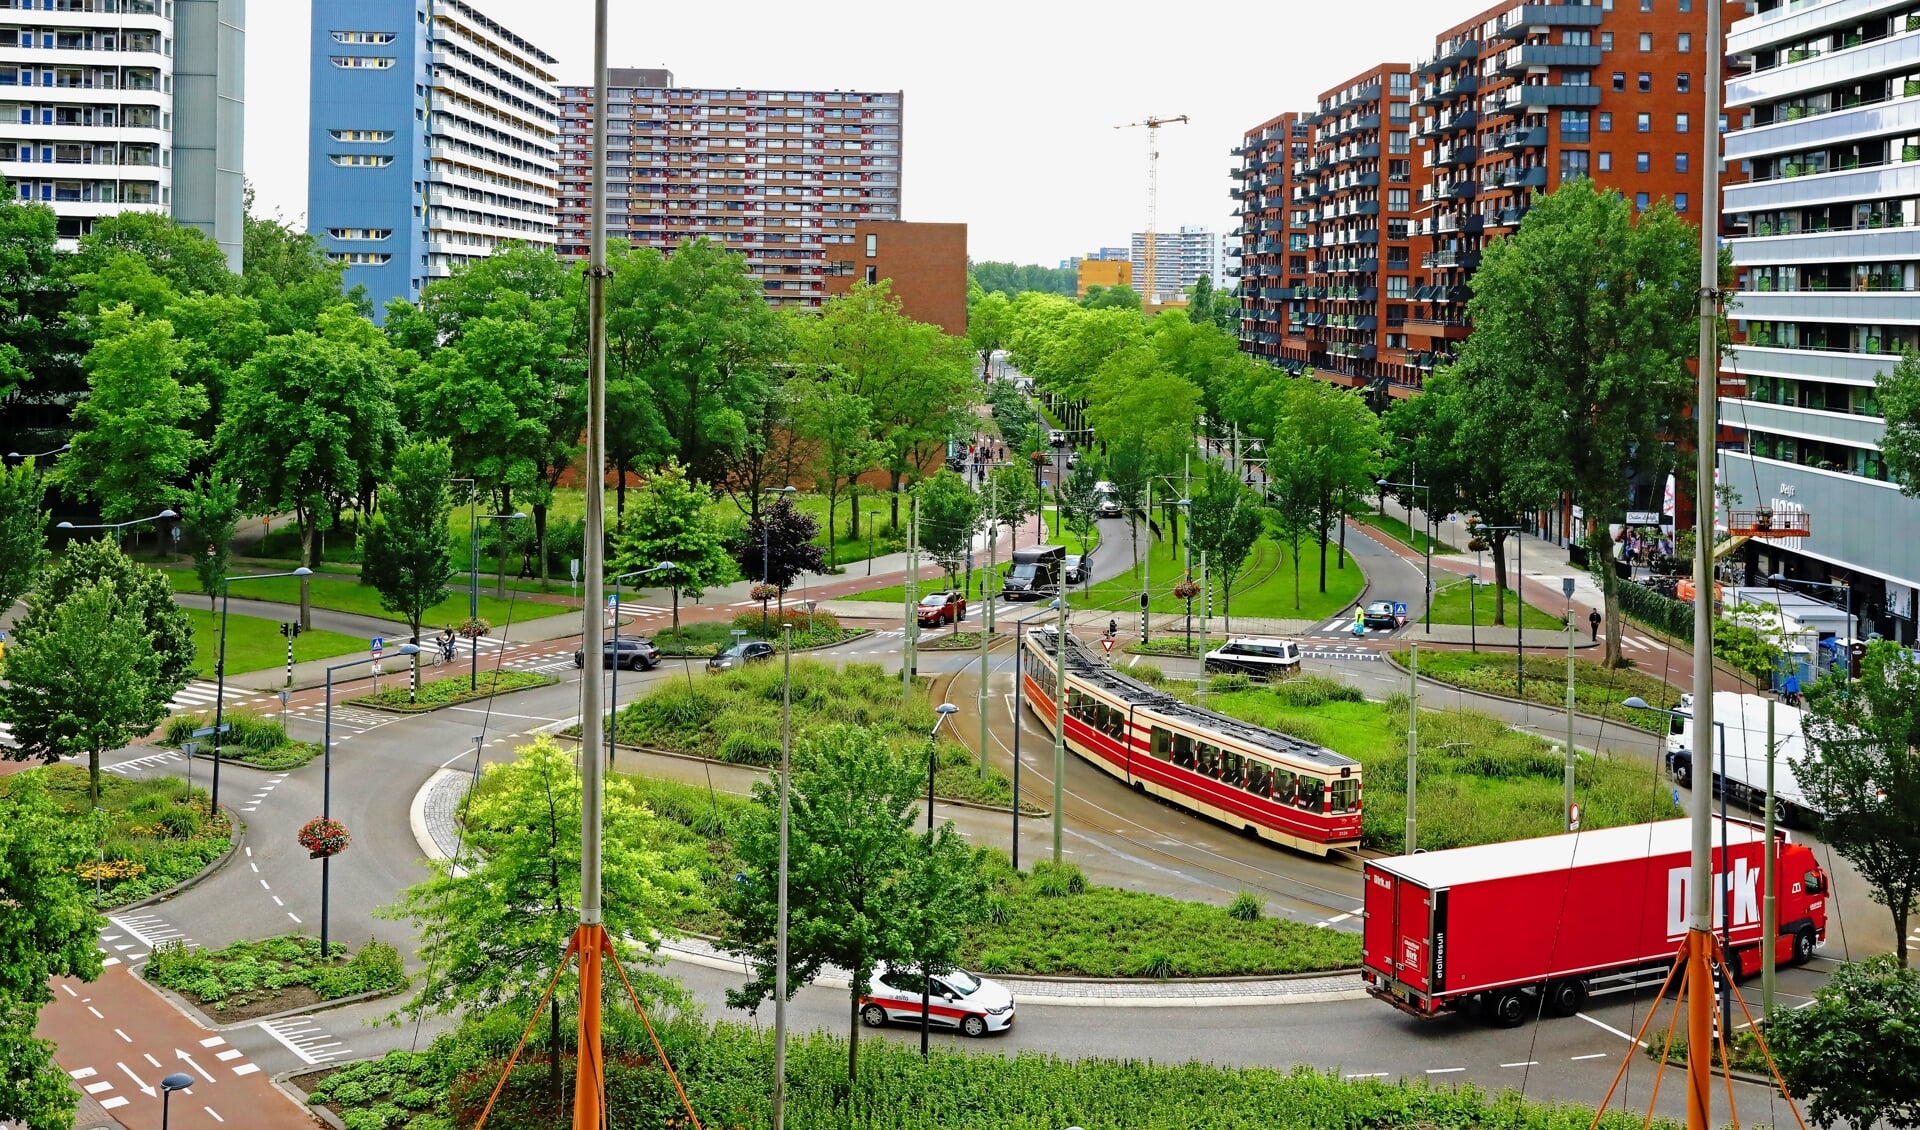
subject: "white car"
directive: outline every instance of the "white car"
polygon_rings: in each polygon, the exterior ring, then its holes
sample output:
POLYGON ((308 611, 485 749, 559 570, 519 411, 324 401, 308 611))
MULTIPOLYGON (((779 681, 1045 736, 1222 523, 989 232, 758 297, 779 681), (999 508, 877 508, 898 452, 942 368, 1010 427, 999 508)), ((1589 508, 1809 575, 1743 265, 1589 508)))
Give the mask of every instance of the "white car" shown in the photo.
MULTIPOLYGON (((972 1038, 1010 1029, 1015 1017, 1014 999, 1008 988, 958 969, 931 979, 928 1013, 930 1025, 957 1030, 972 1038)), ((860 1016, 867 1027, 881 1027, 890 1022, 920 1025, 922 984, 921 974, 908 970, 894 970, 884 964, 876 968, 869 994, 861 999, 860 1016)))
POLYGON ((1060 447, 1066 445, 1066 436, 1064 431, 1060 429, 1049 429, 1047 436, 1049 445, 1055 447, 1060 447))

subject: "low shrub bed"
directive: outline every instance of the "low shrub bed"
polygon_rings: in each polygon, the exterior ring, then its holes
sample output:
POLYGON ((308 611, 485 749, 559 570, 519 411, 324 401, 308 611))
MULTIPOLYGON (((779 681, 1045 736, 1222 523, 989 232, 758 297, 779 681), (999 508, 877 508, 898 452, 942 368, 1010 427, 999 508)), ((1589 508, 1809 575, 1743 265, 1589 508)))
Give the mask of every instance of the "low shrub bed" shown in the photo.
MULTIPOLYGON (((1135 641, 1124 645, 1121 649, 1128 654, 1173 657, 1198 657, 1203 655, 1201 637, 1196 634, 1190 643, 1183 632, 1178 636, 1152 638, 1145 642, 1135 641)), ((1213 645, 1218 647, 1219 637, 1215 635, 1213 645)))
MULTIPOLYGON (((1549 835, 1564 831, 1563 802, 1564 747, 1511 728, 1491 715, 1465 710, 1421 710, 1419 732, 1418 847, 1431 850, 1549 835)), ((1223 690, 1224 679, 1216 678, 1206 701, 1207 707, 1329 748, 1362 762, 1364 786, 1362 845, 1396 853, 1403 849, 1406 787, 1407 698, 1398 695, 1386 702, 1368 702, 1358 689, 1324 677, 1305 676, 1264 688, 1223 690)), ((1582 808, 1582 827, 1594 830, 1674 815, 1668 786, 1650 760, 1582 756, 1576 769, 1576 797, 1582 808)), ((1169 689, 1189 699, 1192 690, 1173 685, 1169 689)))
MULTIPOLYGON (((1584 1130, 1595 1120, 1592 1108, 1532 1102, 1509 1090, 1494 1097, 1477 1087, 1374 1079, 1347 1080, 1305 1068, 1221 1067, 1203 1063, 1163 1064, 1131 1059, 1072 1059, 1036 1052, 1013 1054, 936 1045, 925 1059, 909 1041, 862 1039, 856 1080, 849 1082, 845 1040, 819 1032, 788 1037, 787 1125, 813 1130, 1056 1130, 1073 1124, 1092 1130, 1318 1130, 1330 1127, 1366 1127, 1375 1130, 1584 1130)), ((504 1009, 468 1021, 421 1052, 392 1051, 383 1058, 294 1079, 312 1089, 308 1102, 330 1108, 349 1130, 450 1130, 475 1124, 526 1018, 504 1009)), ((710 1026, 682 1016, 654 1027, 693 1108, 705 1125, 739 1128, 769 1126, 772 1027, 721 1022, 710 1026)), ((622 1007, 606 1013, 605 1092, 615 1126, 683 1126, 688 1122, 673 1082, 659 1063, 646 1032, 622 1007)), ((535 1130, 564 1124, 571 1106, 551 1106, 544 1024, 537 1031, 501 1092, 488 1125, 496 1130, 535 1130)), ((1610 1110, 1599 1117, 1600 1130, 1639 1130, 1643 1116, 1610 1110)), ((563 1055, 563 1104, 570 1104, 574 1063, 563 1055)))
MULTIPOLYGON (((943 629, 922 629, 922 634, 917 646, 923 650, 979 650, 983 633, 978 631, 966 632, 954 632, 943 629)), ((992 638, 996 640, 1002 638, 1012 639, 1011 633, 996 633, 992 638)))
MULTIPOLYGON (((781 664, 768 662, 712 674, 691 681, 667 680, 619 711, 615 729, 619 743, 670 750, 765 768, 776 765, 780 751, 783 671, 781 664)), ((903 704, 900 677, 874 664, 849 664, 840 669, 817 661, 795 659, 792 674, 792 732, 797 736, 816 726, 838 723, 877 727, 897 742, 923 748, 937 715, 919 694, 911 704, 903 704)), ((995 805, 1011 804, 1011 784, 995 770, 982 780, 975 755, 944 734, 937 747, 935 790, 942 797, 995 805)))
MULTIPOLYGON (((1521 689, 1513 655, 1496 652, 1467 652, 1435 649, 1421 653, 1418 672, 1422 677, 1471 690, 1517 698, 1564 710, 1567 685, 1567 670, 1565 656, 1528 655, 1525 660, 1525 687, 1521 689)), ((1639 696, 1653 706, 1677 708, 1680 690, 1654 676, 1633 670, 1609 668, 1598 662, 1575 660, 1575 703, 1578 711, 1643 730, 1665 732, 1664 715, 1624 708, 1621 703, 1630 696, 1639 696)), ((1393 658, 1404 667, 1408 661, 1408 652, 1398 651, 1393 658)))
POLYGON ((242 1020, 365 993, 398 991, 409 983, 399 952, 391 945, 373 940, 350 955, 346 944, 330 943, 328 959, 321 961, 319 939, 297 934, 258 941, 239 941, 217 951, 196 950, 177 940, 155 948, 141 974, 150 982, 174 990, 221 1021, 242 1020))
MULTIPOLYGON (((668 629, 648 636, 662 656, 681 657, 710 657, 731 643, 733 638, 726 624, 719 622, 684 623, 679 629, 668 629)), ((754 630, 758 636, 757 624, 754 630)))
POLYGON ((416 693, 410 698, 408 682, 403 673, 379 692, 349 699, 349 703, 404 713, 420 713, 489 697, 496 693, 504 693, 559 683, 556 677, 532 672, 499 670, 481 672, 475 685, 470 685, 470 675, 455 675, 420 685, 416 693))
MULTIPOLYGON (((109 909, 144 899, 193 877, 231 847, 231 827, 224 812, 210 814, 207 794, 174 777, 131 779, 103 772, 100 784, 103 859, 82 864, 75 870, 87 885, 97 884, 94 906, 109 909)), ((84 766, 57 765, 25 771, 12 777, 0 777, 0 796, 8 792, 11 782, 35 773, 44 781, 50 799, 77 819, 90 819, 89 774, 84 766)))
MULTIPOLYGON (((231 727, 220 744, 220 759, 274 771, 296 768, 320 755, 319 744, 292 740, 278 719, 247 711, 234 711, 223 715, 222 721, 231 727)), ((192 738, 193 731, 212 725, 211 714, 171 716, 162 731, 162 745, 183 749, 186 741, 196 741, 195 757, 213 758, 214 742, 212 736, 192 738)))

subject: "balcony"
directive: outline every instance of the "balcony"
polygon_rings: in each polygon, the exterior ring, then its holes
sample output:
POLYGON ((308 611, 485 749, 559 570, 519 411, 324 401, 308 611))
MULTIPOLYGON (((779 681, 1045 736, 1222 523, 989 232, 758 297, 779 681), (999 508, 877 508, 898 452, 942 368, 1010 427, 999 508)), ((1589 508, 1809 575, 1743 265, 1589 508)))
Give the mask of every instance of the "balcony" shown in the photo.
POLYGON ((1465 338, 1471 330, 1471 324, 1463 317, 1442 317, 1425 319, 1409 319, 1404 323, 1404 327, 1409 336, 1448 341, 1453 341, 1465 338))
POLYGON ((1260 298, 1270 301, 1288 301, 1296 297, 1294 288, 1288 287, 1268 288, 1260 288, 1259 293, 1260 298))
POLYGON ((1525 4, 1501 16, 1494 30, 1495 37, 1506 39, 1523 39, 1534 29, 1544 32, 1553 27, 1593 28, 1602 24, 1604 11, 1599 5, 1551 4, 1525 4))
POLYGON ((1456 268, 1470 270, 1477 268, 1481 260, 1481 251, 1445 250, 1422 255, 1422 266, 1426 269, 1449 269, 1456 268))
POLYGON ((1453 144, 1455 145, 1440 145, 1436 151, 1434 164, 1443 167, 1470 165, 1476 163, 1480 155, 1480 150, 1472 145, 1453 144))
POLYGON ((1547 127, 1537 126, 1529 129, 1513 130, 1495 136, 1488 141, 1487 149, 1503 151, 1544 148, 1547 144, 1547 127))
POLYGON ((1476 93, 1480 89, 1481 81, 1477 74, 1468 73, 1459 75, 1446 75, 1435 82, 1426 84, 1418 89, 1416 100, 1420 104, 1439 104, 1476 93))
POLYGON ((1603 61, 1603 53, 1601 47, 1540 44, 1527 44, 1507 49, 1499 58, 1499 68, 1503 73, 1512 74, 1535 68, 1562 66, 1592 68, 1600 66, 1603 61))
POLYGON ((1476 213, 1446 212, 1433 218, 1432 226, 1420 234, 1477 234, 1483 230, 1484 220, 1482 216, 1476 213))
POLYGON ((1462 36, 1449 43, 1439 46, 1434 54, 1421 62, 1415 69, 1422 74, 1436 73, 1458 63, 1477 59, 1481 51, 1481 41, 1466 36, 1462 36))
POLYGON ((1479 126, 1481 120, 1479 114, 1472 110, 1460 110, 1443 114, 1428 120, 1427 136, 1439 136, 1473 130, 1479 126))
POLYGON ((1512 86, 1498 94, 1488 110, 1505 114, 1512 113, 1523 107, 1541 113, 1553 107, 1597 107, 1602 99, 1601 87, 1535 84, 1512 86))

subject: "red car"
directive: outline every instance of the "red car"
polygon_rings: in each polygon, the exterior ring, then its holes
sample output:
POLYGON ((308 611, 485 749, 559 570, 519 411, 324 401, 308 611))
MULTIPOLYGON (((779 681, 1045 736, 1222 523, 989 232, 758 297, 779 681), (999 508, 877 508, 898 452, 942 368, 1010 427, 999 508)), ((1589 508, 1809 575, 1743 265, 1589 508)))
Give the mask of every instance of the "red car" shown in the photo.
POLYGON ((929 594, 919 602, 918 623, 925 628, 948 623, 957 623, 965 619, 967 603, 966 596, 957 590, 929 594))

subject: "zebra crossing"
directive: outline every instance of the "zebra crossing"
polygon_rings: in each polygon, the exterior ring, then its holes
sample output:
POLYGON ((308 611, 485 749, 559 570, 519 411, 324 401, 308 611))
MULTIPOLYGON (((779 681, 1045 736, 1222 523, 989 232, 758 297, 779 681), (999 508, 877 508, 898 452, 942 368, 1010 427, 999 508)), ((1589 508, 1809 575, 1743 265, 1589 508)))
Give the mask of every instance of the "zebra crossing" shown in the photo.
MULTIPOLYGON (((170 710, 181 713, 205 709, 212 710, 220 699, 219 684, 204 680, 192 680, 175 693, 169 703, 170 710)), ((260 692, 230 685, 225 688, 224 704, 227 708, 252 704, 268 696, 260 692)))
POLYGON ((322 1027, 311 1017, 297 1016, 273 1021, 261 1021, 258 1026, 307 1064, 318 1066, 353 1054, 353 1050, 322 1027))
POLYGON ((553 674, 576 668, 572 650, 556 649, 543 651, 520 655, 506 661, 503 665, 509 669, 545 674, 553 674))
MULTIPOLYGON (((163 750, 158 752, 108 765, 103 765, 103 771, 123 776, 130 776, 140 769, 163 764, 179 759, 181 755, 172 750, 163 750)), ((76 757, 71 760, 79 761, 81 757, 76 757)))
POLYGON ((181 931, 160 916, 149 914, 127 914, 108 916, 109 927, 99 932, 100 950, 105 956, 102 964, 111 965, 145 960, 153 949, 169 942, 181 941, 191 948, 197 945, 181 931))
MULTIPOLYGON (((331 723, 335 741, 344 740, 394 722, 403 716, 383 712, 363 709, 341 704, 336 700, 331 712, 331 723)), ((324 704, 312 703, 291 709, 291 714, 296 719, 318 726, 326 724, 327 716, 324 704)))

